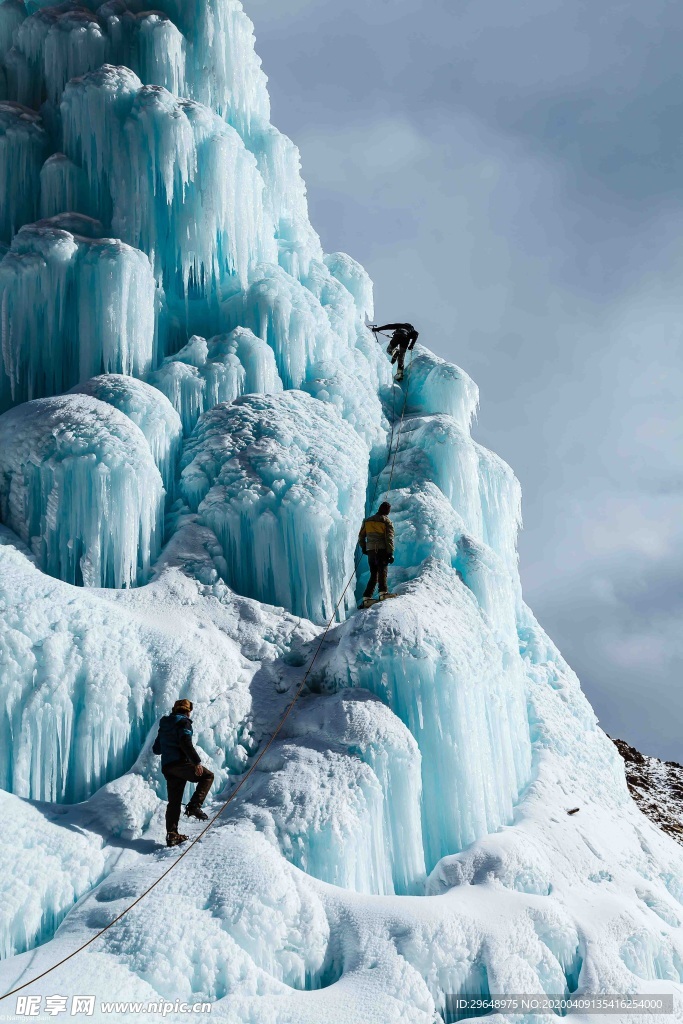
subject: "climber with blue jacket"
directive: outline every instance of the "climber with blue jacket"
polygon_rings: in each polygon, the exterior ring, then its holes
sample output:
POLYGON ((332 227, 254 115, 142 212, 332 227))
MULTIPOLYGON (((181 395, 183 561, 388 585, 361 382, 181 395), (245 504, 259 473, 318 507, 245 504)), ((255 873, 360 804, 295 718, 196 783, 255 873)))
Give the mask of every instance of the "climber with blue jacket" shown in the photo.
POLYGON ((396 377, 396 381, 403 380, 405 355, 407 351, 412 351, 419 335, 411 323, 392 323, 381 326, 374 325, 369 328, 376 334, 388 330, 394 331, 387 347, 387 352, 391 357, 391 364, 398 363, 396 377))
POLYGON ((192 742, 193 730, 190 714, 194 705, 188 699, 180 699, 175 702, 171 714, 161 717, 158 734, 152 749, 154 753, 161 756, 161 768, 167 783, 168 797, 166 816, 167 846, 175 846, 190 838, 178 832, 178 827, 183 795, 186 782, 196 782, 196 789, 185 809, 186 816, 204 821, 209 818, 201 809, 214 779, 213 773, 201 765, 201 760, 192 742))

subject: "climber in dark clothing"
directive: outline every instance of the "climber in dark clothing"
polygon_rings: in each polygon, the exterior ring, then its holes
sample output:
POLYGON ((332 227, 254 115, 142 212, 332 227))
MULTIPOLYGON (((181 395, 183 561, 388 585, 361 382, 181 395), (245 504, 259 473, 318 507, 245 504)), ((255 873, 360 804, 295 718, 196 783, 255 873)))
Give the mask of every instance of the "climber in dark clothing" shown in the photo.
POLYGON ((162 772, 167 781, 168 801, 166 813, 167 846, 174 846, 187 840, 188 836, 179 834, 178 827, 183 795, 186 782, 196 782, 196 789, 186 808, 186 816, 205 821, 208 817, 201 808, 214 780, 213 772, 201 765, 201 761, 192 741, 193 730, 190 715, 193 706, 190 700, 180 699, 175 702, 171 713, 161 718, 157 737, 152 748, 154 753, 161 756, 162 772))
POLYGON ((398 362, 396 379, 400 381, 403 377, 405 356, 407 351, 412 351, 419 335, 411 323, 393 323, 380 326, 375 326, 371 328, 374 334, 387 330, 392 330, 393 334, 386 351, 391 357, 392 364, 398 362))
POLYGON ((364 593, 360 607, 370 607, 375 587, 379 585, 380 601, 390 596, 388 589, 388 567, 394 560, 394 527, 388 516, 392 506, 386 501, 380 505, 376 514, 364 520, 359 533, 358 542, 363 553, 367 555, 370 569, 370 579, 364 593))

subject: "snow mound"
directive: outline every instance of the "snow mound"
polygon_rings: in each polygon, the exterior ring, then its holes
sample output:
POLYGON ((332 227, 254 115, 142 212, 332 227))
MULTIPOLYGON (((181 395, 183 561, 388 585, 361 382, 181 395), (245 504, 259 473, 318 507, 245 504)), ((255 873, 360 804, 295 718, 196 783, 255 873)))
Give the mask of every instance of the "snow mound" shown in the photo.
MULTIPOLYGON (((330 617, 352 569, 356 535, 363 515, 365 482, 363 472, 368 463, 368 450, 357 434, 331 408, 301 392, 291 391, 271 396, 243 396, 230 405, 220 405, 202 415, 181 459, 180 490, 190 506, 218 537, 224 553, 226 580, 240 593, 286 607, 319 623, 330 617)), ((349 590, 339 609, 340 616, 352 605, 353 593, 349 590)))
POLYGON ((256 828, 280 848, 287 859, 311 875, 338 886, 360 892, 383 894, 421 892, 426 881, 420 817, 420 753, 410 733, 385 706, 360 689, 334 696, 304 700, 283 733, 261 761, 255 778, 233 812, 252 820, 256 828))
POLYGON ((103 837, 86 834, 63 820, 63 816, 48 807, 33 806, 0 789, 0 808, 4 825, 4 840, 0 847, 0 896, 4 910, 0 922, 0 960, 16 955, 50 938, 63 918, 81 896, 99 882, 104 872, 107 862, 103 837))
POLYGON ((118 374, 104 374, 89 380, 71 389, 70 393, 89 395, 118 409, 136 424, 145 436, 167 492, 172 493, 176 468, 182 441, 182 425, 177 414, 166 397, 155 388, 139 380, 118 374))
POLYGON ((0 518, 29 546, 43 571, 68 582, 89 587, 130 587, 146 579, 150 565, 160 550, 164 493, 162 481, 142 431, 119 411, 89 396, 77 395, 35 400, 0 415, 0 518))

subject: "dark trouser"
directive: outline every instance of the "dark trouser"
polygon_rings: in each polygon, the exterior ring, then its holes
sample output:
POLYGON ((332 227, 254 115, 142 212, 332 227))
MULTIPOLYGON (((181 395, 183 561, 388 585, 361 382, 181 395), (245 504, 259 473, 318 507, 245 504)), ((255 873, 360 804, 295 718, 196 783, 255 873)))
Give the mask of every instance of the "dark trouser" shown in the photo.
POLYGON ((177 832, 184 790, 186 782, 195 782, 197 787, 189 803, 194 807, 201 807, 209 791, 214 780, 214 774, 205 767, 201 776, 195 775, 195 765, 188 763, 167 765, 162 771, 167 781, 168 801, 166 812, 166 832, 177 832))
POLYGON ((405 356, 408 348, 407 344, 403 345, 400 344, 396 346, 390 346, 389 349, 392 355, 391 363, 397 362, 399 372, 404 372, 404 366, 405 356))
POLYGON ((372 597, 376 586, 379 584, 380 593, 387 591, 388 585, 387 581, 388 573, 389 555, 386 550, 370 550, 367 555, 370 571, 370 579, 363 595, 366 599, 372 597))

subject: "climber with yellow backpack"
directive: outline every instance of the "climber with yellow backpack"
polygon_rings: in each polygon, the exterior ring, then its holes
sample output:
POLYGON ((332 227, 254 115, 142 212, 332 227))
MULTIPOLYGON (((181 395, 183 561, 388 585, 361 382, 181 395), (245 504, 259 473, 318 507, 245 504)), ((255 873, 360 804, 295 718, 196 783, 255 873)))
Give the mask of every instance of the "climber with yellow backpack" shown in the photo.
POLYGON ((377 513, 365 519, 359 532, 358 541, 363 554, 367 555, 370 571, 370 579, 358 608, 367 608, 375 603, 373 596, 376 587, 379 586, 379 601, 395 596, 388 591, 388 567, 394 560, 394 526, 388 515, 391 509, 389 502, 385 501, 380 505, 377 513))

